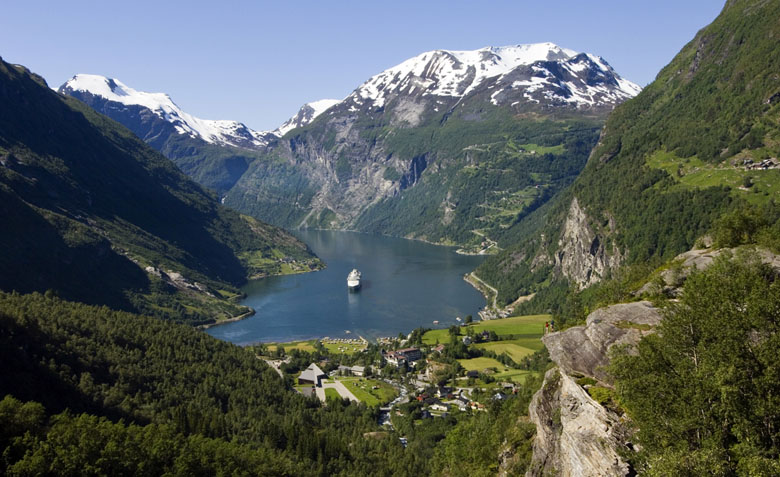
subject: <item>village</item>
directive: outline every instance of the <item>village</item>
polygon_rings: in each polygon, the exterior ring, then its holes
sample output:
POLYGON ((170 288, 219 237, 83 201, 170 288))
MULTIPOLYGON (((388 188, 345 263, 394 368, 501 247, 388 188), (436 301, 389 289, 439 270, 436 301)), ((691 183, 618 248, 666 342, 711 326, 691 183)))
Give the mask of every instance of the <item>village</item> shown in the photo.
POLYGON ((550 329, 551 315, 532 315, 473 322, 469 316, 462 324, 433 330, 420 328, 405 336, 379 338, 373 343, 363 338, 327 338, 294 342, 256 345, 255 350, 259 358, 268 362, 287 383, 303 395, 319 400, 326 406, 331 399, 343 399, 375 408, 379 422, 388 428, 395 428, 403 421, 418 423, 425 419, 446 418, 452 413, 485 411, 494 402, 511 399, 530 374, 532 365, 545 360, 541 336, 550 329))

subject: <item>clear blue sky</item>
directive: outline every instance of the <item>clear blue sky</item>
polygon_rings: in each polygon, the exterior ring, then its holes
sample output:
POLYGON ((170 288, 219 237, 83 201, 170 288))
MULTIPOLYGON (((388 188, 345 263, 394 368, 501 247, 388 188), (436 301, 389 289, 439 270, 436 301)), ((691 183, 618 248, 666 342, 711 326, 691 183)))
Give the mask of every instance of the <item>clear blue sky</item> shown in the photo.
POLYGON ((343 98, 366 79, 417 54, 434 49, 469 50, 483 47, 550 41, 561 46, 602 56, 624 77, 645 86, 698 31, 717 16, 725 0, 588 1, 576 0, 424 1, 250 1, 211 1, 135 0, 131 2, 4 0, 0 22, 0 54, 6 61, 23 64, 44 77, 55 88, 78 72, 112 76, 139 90, 168 93, 184 110, 204 119, 236 119, 258 130, 274 129, 306 102, 326 98, 343 98))

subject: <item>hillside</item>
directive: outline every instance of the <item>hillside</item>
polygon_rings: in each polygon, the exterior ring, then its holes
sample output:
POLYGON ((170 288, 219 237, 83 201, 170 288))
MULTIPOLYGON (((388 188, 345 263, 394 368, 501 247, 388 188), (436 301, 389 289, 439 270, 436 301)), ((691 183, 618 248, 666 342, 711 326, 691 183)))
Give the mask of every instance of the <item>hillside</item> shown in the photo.
POLYGON ((205 322, 246 312, 229 300, 249 276, 282 272, 281 258, 287 256, 318 266, 306 246, 286 233, 218 206, 216 198, 182 174, 173 164, 135 137, 130 131, 79 102, 51 91, 42 80, 22 67, 1 62, 0 67, 0 165, 0 189, 3 221, 0 288, 22 292, 51 290, 65 298, 143 312, 190 322, 205 322))
POLYGON ((567 194, 526 223, 529 231, 521 244, 485 263, 478 273, 499 289, 503 303, 544 288, 551 272, 580 288, 597 283, 624 265, 646 264, 651 268, 692 247, 695 241, 710 231, 721 215, 732 210, 755 210, 751 213, 773 223, 773 204, 780 187, 780 124, 780 93, 775 76, 780 58, 774 39, 780 35, 780 7, 774 2, 729 1, 718 19, 700 31, 637 97, 623 104, 611 114, 583 172, 567 194))

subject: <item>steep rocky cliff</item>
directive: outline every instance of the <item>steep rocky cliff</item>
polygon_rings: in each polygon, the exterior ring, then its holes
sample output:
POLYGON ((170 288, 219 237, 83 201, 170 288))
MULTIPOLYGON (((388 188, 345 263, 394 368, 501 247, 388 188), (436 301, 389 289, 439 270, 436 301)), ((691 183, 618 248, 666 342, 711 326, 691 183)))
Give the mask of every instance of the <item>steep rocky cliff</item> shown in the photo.
POLYGON ((554 475, 564 477, 600 476, 623 476, 629 474, 630 468, 617 451, 626 445, 626 428, 618 415, 597 403, 573 378, 556 367, 546 374, 542 389, 536 394, 529 408, 531 418, 537 427, 532 464, 526 475, 531 476, 554 475))
POLYGON ((637 302, 610 306, 597 310, 589 315, 585 325, 549 334, 543 338, 552 359, 558 366, 547 373, 542 388, 534 397, 529 409, 531 419, 537 427, 532 465, 527 476, 557 475, 566 476, 624 476, 632 472, 620 453, 630 450, 630 436, 624 417, 607 405, 602 405, 594 399, 586 388, 608 393, 610 379, 604 368, 609 362, 609 351, 613 346, 635 344, 661 321, 661 314, 648 302, 637 302))
POLYGON ((607 246, 607 240, 615 234, 615 222, 610 216, 603 231, 598 231, 591 225, 592 221, 581 207, 576 197, 572 201, 564 223, 557 250, 554 256, 555 270, 576 284, 580 289, 598 282, 609 272, 616 270, 623 260, 624 256, 613 241, 611 246, 607 246))

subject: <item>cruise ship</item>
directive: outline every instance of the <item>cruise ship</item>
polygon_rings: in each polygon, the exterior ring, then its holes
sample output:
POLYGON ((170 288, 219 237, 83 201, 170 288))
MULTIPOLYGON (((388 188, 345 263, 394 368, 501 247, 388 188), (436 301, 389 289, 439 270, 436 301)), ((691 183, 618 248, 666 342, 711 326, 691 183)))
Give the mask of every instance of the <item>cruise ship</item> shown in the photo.
POLYGON ((361 284, 360 279, 361 281, 361 273, 357 269, 353 269, 349 274, 347 278, 347 284, 349 290, 356 290, 360 288, 361 284))

